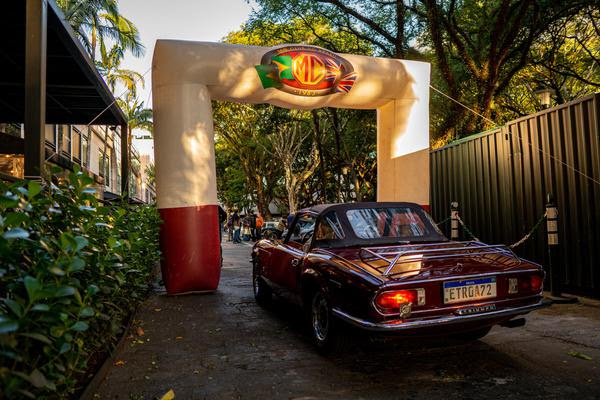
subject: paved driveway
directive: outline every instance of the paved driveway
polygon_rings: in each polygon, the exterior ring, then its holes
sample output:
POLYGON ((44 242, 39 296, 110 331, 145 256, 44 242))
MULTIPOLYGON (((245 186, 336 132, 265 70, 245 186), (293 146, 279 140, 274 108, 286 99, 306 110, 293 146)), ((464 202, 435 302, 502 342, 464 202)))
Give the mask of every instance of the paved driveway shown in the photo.
POLYGON ((482 340, 469 345, 427 347, 361 340, 346 354, 325 358, 315 352, 302 328, 299 311, 278 302, 269 310, 261 309, 254 303, 251 286, 250 245, 224 243, 224 266, 219 291, 215 294, 168 297, 159 293, 154 294, 141 306, 126 342, 117 350, 111 367, 92 398, 105 399, 153 399, 172 389, 177 399, 421 399, 600 399, 600 308, 587 304, 556 306, 530 314, 526 327, 513 329, 496 327, 482 340))

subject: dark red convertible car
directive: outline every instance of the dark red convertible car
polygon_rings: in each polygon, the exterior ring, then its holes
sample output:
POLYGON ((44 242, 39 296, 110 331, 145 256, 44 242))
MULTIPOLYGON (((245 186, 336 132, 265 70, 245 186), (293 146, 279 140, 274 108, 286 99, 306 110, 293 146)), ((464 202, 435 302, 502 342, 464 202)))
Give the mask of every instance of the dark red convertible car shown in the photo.
POLYGON ((415 203, 361 203, 321 205, 299 211, 283 240, 263 240, 255 244, 252 254, 254 295, 259 304, 266 304, 274 293, 299 303, 306 312, 315 344, 322 350, 332 349, 347 323, 371 331, 389 332, 420 337, 452 335, 472 340, 484 337, 495 324, 511 327, 522 326, 526 320, 517 317, 547 305, 542 299, 544 272, 540 265, 520 258, 504 245, 489 245, 479 242, 450 242, 440 231, 427 213, 415 203))

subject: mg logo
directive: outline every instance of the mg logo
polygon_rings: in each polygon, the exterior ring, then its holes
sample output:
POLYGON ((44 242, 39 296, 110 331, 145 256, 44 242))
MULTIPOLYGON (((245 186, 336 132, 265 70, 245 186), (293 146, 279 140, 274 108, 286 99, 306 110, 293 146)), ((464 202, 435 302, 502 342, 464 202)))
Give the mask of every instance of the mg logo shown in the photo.
POLYGON ((325 77, 326 73, 325 65, 320 58, 312 54, 300 54, 294 58, 292 64, 292 72, 296 80, 305 85, 315 85, 322 81, 325 77))
POLYGON ((352 88, 358 76, 350 62, 336 54, 325 49, 313 46, 299 45, 291 45, 272 49, 262 56, 260 65, 255 66, 259 78, 264 89, 272 88, 300 96, 321 96, 348 93, 352 88))

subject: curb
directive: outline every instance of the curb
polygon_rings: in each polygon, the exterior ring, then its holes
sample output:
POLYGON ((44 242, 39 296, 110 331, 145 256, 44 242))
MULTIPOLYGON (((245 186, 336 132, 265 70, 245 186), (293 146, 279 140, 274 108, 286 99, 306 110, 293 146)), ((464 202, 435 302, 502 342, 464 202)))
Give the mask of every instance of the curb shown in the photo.
MULTIPOLYGON (((147 299, 155 293, 155 288, 152 286, 146 298, 138 304, 131 314, 121 337, 102 364, 88 383, 80 396, 80 400, 90 400, 95 399, 95 394, 104 380, 110 368, 115 363, 115 356, 124 346, 126 342, 126 338, 132 327, 138 313, 140 309, 147 299)), ((158 262, 155 266, 154 276, 151 281, 153 281, 160 273, 160 265, 158 262)))
POLYGON ((114 348, 109 352, 109 356, 105 359, 101 366, 97 371, 92 379, 88 383, 80 397, 80 400, 91 400, 95 398, 94 396, 115 361, 115 355, 122 349, 126 342, 126 338, 131 330, 133 323, 141 305, 140 303, 131 315, 124 331, 121 337, 114 348))

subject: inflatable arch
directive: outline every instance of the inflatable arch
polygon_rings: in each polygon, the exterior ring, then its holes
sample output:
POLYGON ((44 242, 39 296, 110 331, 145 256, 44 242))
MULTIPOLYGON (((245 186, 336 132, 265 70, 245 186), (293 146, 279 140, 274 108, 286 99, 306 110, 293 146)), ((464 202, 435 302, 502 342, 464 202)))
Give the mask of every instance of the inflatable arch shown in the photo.
POLYGON ((211 99, 250 103, 269 103, 283 108, 310 109, 328 107, 377 110, 377 201, 411 201, 428 207, 429 201, 429 63, 344 54, 339 55, 317 47, 298 45, 287 45, 271 48, 217 43, 158 40, 154 50, 152 78, 157 204, 163 222, 160 239, 163 277, 168 294, 216 290, 220 275, 220 252, 211 99))

